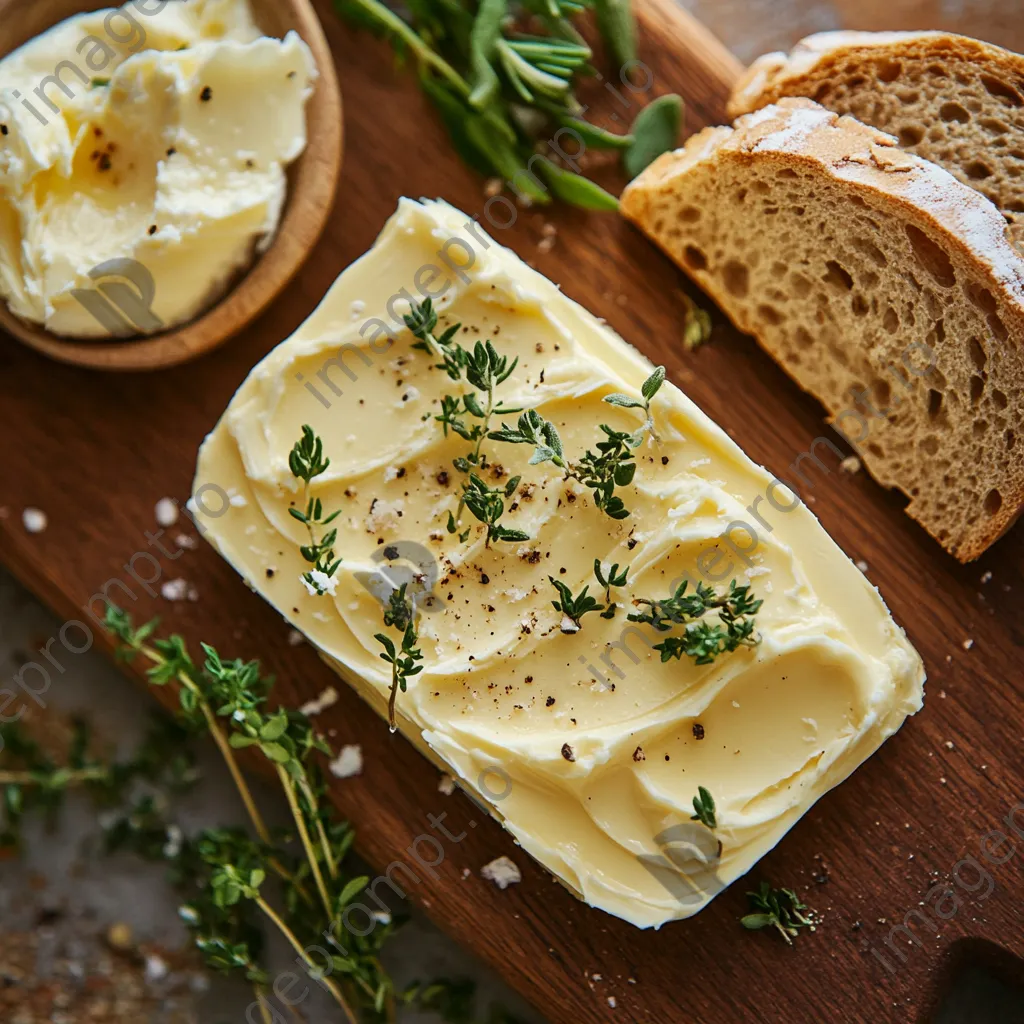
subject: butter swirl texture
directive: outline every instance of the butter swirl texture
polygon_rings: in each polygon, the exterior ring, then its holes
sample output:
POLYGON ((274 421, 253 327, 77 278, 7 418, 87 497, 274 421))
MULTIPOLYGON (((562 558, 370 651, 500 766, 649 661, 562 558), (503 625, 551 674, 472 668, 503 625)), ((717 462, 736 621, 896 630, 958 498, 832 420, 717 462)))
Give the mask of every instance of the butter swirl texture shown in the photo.
POLYGON ((924 666, 872 586, 800 503, 669 382, 653 405, 658 438, 637 449, 637 477, 622 494, 633 515, 617 523, 594 508, 590 493, 549 464, 528 466, 529 447, 488 442, 488 483, 523 476, 504 523, 529 533, 530 541, 487 545, 477 523, 464 544, 444 529, 461 478, 451 463, 467 446, 434 423, 441 395, 459 390, 399 324, 409 296, 429 277, 444 324, 460 321, 466 342, 486 337, 520 364, 499 395, 507 405, 537 409, 557 425, 568 453, 578 455, 599 440, 598 423, 633 431, 642 417, 601 401, 610 392, 637 393, 651 365, 609 329, 447 204, 403 200, 372 249, 342 274, 309 320, 254 368, 200 452, 195 491, 207 486, 196 518, 208 538, 256 591, 274 605, 371 704, 384 714, 391 678, 373 635, 382 629, 380 603, 361 581, 381 567, 381 550, 404 540, 425 545, 437 558, 436 609, 419 617, 425 669, 398 699, 400 730, 496 815, 524 848, 585 901, 645 928, 690 915, 769 851, 815 801, 854 770, 922 704, 924 666), (625 618, 635 598, 663 598, 686 576, 720 587, 748 581, 764 603, 756 619, 762 642, 699 667, 687 659, 663 664, 651 647, 665 636, 625 618), (315 485, 326 510, 340 509, 336 550, 343 559, 333 595, 312 596, 302 582, 304 530, 287 512, 302 499, 286 457, 305 422, 322 437, 332 465, 315 485), (615 619, 587 615, 579 632, 565 633, 548 576, 597 592, 593 558, 631 566, 615 619), (719 825, 713 834, 689 819, 699 784, 714 793, 719 825), (219 502, 209 484, 232 497, 219 502))

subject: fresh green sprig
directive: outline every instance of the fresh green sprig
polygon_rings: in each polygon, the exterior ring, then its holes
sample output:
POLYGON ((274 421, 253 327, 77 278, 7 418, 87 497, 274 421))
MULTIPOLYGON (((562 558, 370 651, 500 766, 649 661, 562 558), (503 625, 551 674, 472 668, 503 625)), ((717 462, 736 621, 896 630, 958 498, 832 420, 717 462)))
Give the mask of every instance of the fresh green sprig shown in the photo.
POLYGON ((643 409, 645 416, 644 429, 649 429, 657 441, 657 436, 655 432, 651 410, 651 403, 666 379, 665 366, 658 366, 648 378, 642 383, 640 399, 621 393, 615 393, 605 396, 604 402, 618 407, 643 409))
POLYGON ((530 466, 550 461, 563 470, 568 466, 565 461, 562 441, 554 424, 546 420, 534 408, 521 413, 515 429, 504 424, 500 430, 489 432, 490 439, 505 443, 533 445, 535 449, 529 461, 530 466))
POLYGON ((492 1005, 484 1021, 475 1011, 476 984, 468 979, 456 979, 440 978, 426 984, 414 983, 403 993, 402 1003, 423 1013, 437 1014, 446 1024, 525 1024, 522 1020, 498 1005, 492 1005))
POLYGON ((589 612, 602 610, 605 606, 588 594, 589 586, 585 586, 579 595, 574 597, 570 588, 561 581, 549 576, 549 580, 559 594, 559 600, 552 600, 553 607, 571 621, 575 628, 566 628, 563 624, 562 633, 576 633, 581 627, 582 617, 589 612))
POLYGON ((386 627, 395 628, 402 634, 400 646, 384 633, 375 634, 375 638, 384 649, 378 656, 392 667, 392 678, 389 702, 389 727, 392 734, 397 730, 396 705, 398 692, 406 693, 408 680, 422 671, 423 652, 417 647, 418 636, 415 624, 415 608, 406 595, 407 583, 392 592, 383 618, 386 627))
POLYGON ((804 912, 810 910, 791 889, 773 889, 767 881, 761 881, 757 892, 748 892, 747 895, 752 912, 741 919, 742 926, 749 930, 758 930, 769 927, 776 929, 788 944, 792 945, 792 939, 798 935, 800 929, 810 927, 813 931, 814 923, 804 912))
POLYGON ((608 606, 601 617, 609 619, 614 618, 617 606, 611 599, 611 587, 623 587, 627 585, 628 579, 629 565, 620 571, 619 563, 614 563, 606 573, 599 558, 594 558, 594 573, 598 582, 605 590, 605 600, 608 606))
POLYGON ((593 73, 590 50, 572 20, 592 5, 606 51, 620 73, 626 73, 637 55, 635 25, 629 0, 470 0, 465 4, 436 0, 421 0, 408 6, 406 21, 380 0, 334 0, 339 14, 351 23, 387 37, 398 54, 412 57, 421 87, 434 104, 458 154, 473 170, 505 180, 526 202, 546 204, 554 198, 587 210, 616 210, 618 199, 591 180, 558 165, 537 152, 537 147, 561 128, 572 128, 588 148, 619 150, 629 169, 676 145, 679 133, 678 96, 649 114, 641 111, 630 134, 616 135, 581 120, 586 109, 574 95, 579 79, 593 73), (527 20, 548 34, 523 34, 519 29, 527 20))
POLYGON ((715 802, 710 792, 704 786, 698 786, 698 795, 693 798, 693 805, 695 813, 691 816, 691 820, 697 820, 712 830, 717 828, 716 807, 715 802))
POLYGON ((563 469, 566 480, 573 479, 592 489, 596 507, 614 519, 625 519, 630 513, 621 498, 614 493, 616 487, 626 487, 632 482, 636 468, 631 450, 640 444, 642 435, 616 431, 604 423, 599 427, 607 439, 596 444, 597 452, 589 450, 577 461, 570 461, 565 455, 563 443, 554 424, 546 420, 534 409, 520 416, 516 428, 505 426, 489 435, 495 440, 516 444, 532 444, 535 450, 530 459, 530 465, 551 462, 563 469))
POLYGON ((754 597, 748 584, 739 588, 733 579, 726 594, 719 595, 714 589, 699 582, 694 593, 687 595, 688 581, 684 580, 670 597, 662 600, 638 599, 633 603, 648 610, 628 614, 629 621, 646 623, 661 631, 668 631, 678 624, 686 627, 682 636, 670 637, 653 648, 660 651, 662 663, 688 655, 699 665, 711 664, 721 653, 732 652, 742 646, 755 647, 761 640, 756 634, 754 617, 764 602, 754 597), (717 611, 721 623, 713 625, 705 621, 696 622, 711 610, 717 611))
MULTIPOLYGON (((463 495, 464 505, 476 519, 487 527, 485 546, 489 547, 492 541, 499 542, 521 542, 531 539, 525 531, 503 526, 499 521, 506 511, 505 502, 512 497, 520 481, 520 477, 513 477, 503 486, 490 488, 476 473, 471 473, 463 495)), ((450 513, 448 527, 449 532, 454 532, 455 521, 450 513)))
POLYGON ((311 593, 321 596, 334 590, 333 578, 341 563, 341 559, 336 557, 333 547, 337 539, 337 528, 332 529, 318 538, 318 530, 326 527, 341 514, 338 510, 324 517, 321 498, 309 495, 312 481, 326 471, 331 461, 323 456, 323 442, 309 425, 303 425, 301 439, 295 443, 289 457, 289 466, 293 476, 304 482, 303 499, 304 509, 289 508, 290 515, 306 526, 310 540, 309 544, 300 547, 301 556, 315 567, 300 577, 311 593))
POLYGON ((502 488, 488 488, 476 473, 487 464, 482 443, 498 434, 490 429, 492 417, 517 413, 523 410, 498 403, 494 391, 509 379, 518 365, 518 358, 511 359, 498 352, 491 341, 477 341, 471 350, 454 342, 458 325, 449 328, 439 337, 434 334, 438 324, 437 315, 429 299, 420 304, 414 301, 404 321, 417 339, 416 347, 442 356, 439 366, 454 381, 464 380, 474 389, 458 396, 444 395, 441 399, 441 412, 433 418, 441 424, 445 438, 451 432, 469 442, 474 447, 464 455, 452 459, 455 469, 469 478, 463 481, 457 512, 448 515, 447 530, 465 542, 471 530, 459 531, 463 510, 468 508, 475 518, 487 526, 486 546, 493 541, 528 540, 529 536, 522 531, 503 527, 498 524, 506 509, 505 500, 513 495, 520 479, 515 476, 502 488))
POLYGON ((133 785, 140 780, 178 792, 185 792, 198 780, 199 774, 190 751, 182 745, 189 731, 161 716, 154 719, 137 751, 129 759, 105 761, 93 754, 91 731, 82 719, 73 719, 65 761, 60 764, 46 753, 20 722, 0 723, 0 813, 0 850, 21 848, 22 841, 21 826, 27 814, 42 813, 51 816, 59 810, 67 793, 78 788, 87 792, 95 802, 107 806, 123 801, 133 785))
POLYGON ((417 340, 411 347, 444 358, 448 352, 461 327, 461 322, 448 327, 438 337, 434 333, 438 325, 438 316, 430 298, 426 298, 423 303, 412 302, 410 313, 403 315, 403 321, 417 340))
POLYGON ((582 458, 570 465, 566 474, 566 479, 576 479, 584 486, 592 489, 595 506, 615 521, 627 518, 630 514, 621 497, 615 493, 615 489, 628 486, 633 480, 636 469, 632 449, 639 446, 640 440, 637 435, 614 430, 606 424, 601 424, 600 429, 607 439, 596 444, 597 453, 588 449, 582 458))
MULTIPOLYGON (((303 883, 312 877, 321 902, 313 936, 336 920, 337 892, 344 883, 333 841, 338 829, 331 819, 322 776, 312 758, 315 753, 330 754, 330 750, 300 712, 268 712, 265 707, 273 680, 261 675, 258 661, 226 660, 210 645, 202 644, 206 661, 197 666, 181 637, 156 638, 156 620, 135 629, 130 616, 113 606, 108 607, 106 622, 108 629, 123 642, 122 657, 142 657, 151 663, 146 675, 153 685, 178 684, 182 717, 192 726, 205 725, 220 750, 244 802, 261 847, 266 850, 265 868, 273 871, 284 881, 289 907, 315 906, 303 883), (237 762, 236 749, 254 746, 273 764, 289 804, 305 859, 300 865, 290 869, 286 853, 278 853, 271 835, 257 808, 237 762)), ((260 895, 249 897, 271 924, 278 929, 301 957, 304 948, 288 923, 260 895)), ((306 957, 307 970, 322 982, 352 1024, 357 1022, 347 996, 331 978, 320 978, 319 967, 306 957)), ((314 443, 301 451, 302 470, 313 476, 324 462, 314 443)), ((223 953, 221 941, 214 946, 223 953)))

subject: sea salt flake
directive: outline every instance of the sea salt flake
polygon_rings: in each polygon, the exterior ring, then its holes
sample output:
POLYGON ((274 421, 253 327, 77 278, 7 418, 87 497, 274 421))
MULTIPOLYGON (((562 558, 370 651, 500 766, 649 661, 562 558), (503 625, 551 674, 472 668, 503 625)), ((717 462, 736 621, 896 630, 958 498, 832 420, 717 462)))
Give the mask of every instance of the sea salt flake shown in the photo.
POLYGON ((168 975, 169 971, 168 965, 161 957, 154 955, 148 955, 145 959, 144 976, 147 984, 153 984, 162 980, 168 975))
POLYGON ((442 774, 438 783, 438 791, 444 795, 449 796, 455 791, 456 785, 455 779, 450 775, 446 774, 442 774))
POLYGON ((363 767, 363 758, 360 744, 351 744, 342 747, 337 757, 329 763, 329 769, 335 777, 342 779, 361 775, 363 767))
POLYGON ((174 525, 178 521, 179 515, 178 505, 176 501, 168 497, 163 497, 155 505, 154 513, 157 524, 162 527, 168 528, 174 525))
POLYGON ((25 509, 22 514, 22 519, 23 525, 26 531, 33 534, 41 533, 46 530, 48 523, 48 519, 46 513, 37 508, 30 507, 25 509))
POLYGON ((182 578, 178 578, 163 583, 161 587, 161 594, 164 599, 170 601, 184 601, 189 595, 189 582, 182 578))
POLYGON ((320 713, 337 702, 338 698, 338 691, 332 686, 328 686, 319 696, 307 702, 300 707, 300 712, 308 717, 311 717, 320 713))
POLYGON ((522 877, 520 870, 514 862, 508 857, 503 855, 483 866, 480 870, 481 877, 494 883, 499 889, 504 890, 510 885, 519 883, 522 877))
POLYGON ((315 569, 308 572, 309 580, 306 574, 299 576, 301 581, 311 596, 316 596, 323 593, 334 596, 337 586, 337 579, 315 569))

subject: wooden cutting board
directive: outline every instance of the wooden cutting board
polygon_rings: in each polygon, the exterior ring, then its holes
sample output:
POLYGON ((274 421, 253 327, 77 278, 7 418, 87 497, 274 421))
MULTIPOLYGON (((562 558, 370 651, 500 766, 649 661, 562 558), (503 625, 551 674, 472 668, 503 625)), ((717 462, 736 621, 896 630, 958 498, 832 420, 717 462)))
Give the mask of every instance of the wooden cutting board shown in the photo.
MULTIPOLYGON (((803 495, 846 552, 868 564, 868 573, 925 658, 929 673, 925 709, 849 780, 821 801, 749 878, 796 888, 824 919, 791 950, 776 937, 741 930, 747 884, 737 883, 697 917, 646 933, 576 902, 463 796, 438 793, 436 771, 344 687, 339 703, 322 718, 337 743, 359 742, 366 760, 363 775, 334 785, 333 797, 358 830, 360 851, 379 869, 402 859, 433 813, 462 841, 448 844, 436 878, 422 874, 410 896, 458 941, 476 950, 557 1024, 621 1021, 710 1024, 927 1021, 953 970, 978 959, 1019 975, 1024 947, 1024 713, 1024 528, 1017 528, 978 564, 961 568, 901 512, 902 502, 861 473, 817 472, 803 495), (982 860, 982 843, 1019 804, 1015 856, 998 866, 982 860), (500 893, 477 869, 504 853, 523 868, 523 882, 500 893), (938 907, 950 920, 938 920, 925 894, 957 868, 952 898, 938 907), (889 932, 911 911, 926 911, 910 921, 921 945, 889 932), (984 868, 982 883, 965 856, 984 868)), ((381 44, 338 23, 325 0, 318 8, 337 59, 347 110, 346 167, 330 225, 302 273, 265 316, 228 346, 194 364, 155 374, 110 376, 57 365, 0 336, 0 560, 62 616, 81 619, 80 607, 112 577, 132 583, 125 568, 139 551, 156 556, 162 579, 185 578, 197 589, 198 602, 169 603, 134 586, 135 603, 124 601, 140 619, 157 612, 194 646, 204 638, 232 656, 259 657, 277 677, 281 701, 296 705, 337 680, 309 648, 288 646, 286 625, 204 544, 171 560, 146 541, 160 497, 187 498, 198 445, 252 365, 305 318, 341 269, 368 247, 401 195, 442 196, 473 215, 483 211, 482 182, 458 163, 416 87, 381 44), (41 507, 50 517, 46 533, 29 535, 20 522, 25 506, 41 507)), ((523 212, 514 228, 494 233, 652 358, 757 460, 781 475, 822 431, 822 412, 757 347, 718 318, 713 341, 691 355, 680 346, 685 278, 633 229, 613 215, 523 212), (556 245, 546 253, 538 246, 545 222, 557 226, 556 245)), ((668 0, 642 0, 642 56, 653 72, 655 93, 678 91, 688 102, 688 129, 719 121, 737 64, 710 36, 668 0)), ((76 685, 75 657, 58 643, 50 648, 63 671, 49 666, 53 687, 76 685)), ((601 109, 630 120, 634 112, 608 93, 601 109)), ((155 563, 139 555, 134 563, 141 575, 155 563)))

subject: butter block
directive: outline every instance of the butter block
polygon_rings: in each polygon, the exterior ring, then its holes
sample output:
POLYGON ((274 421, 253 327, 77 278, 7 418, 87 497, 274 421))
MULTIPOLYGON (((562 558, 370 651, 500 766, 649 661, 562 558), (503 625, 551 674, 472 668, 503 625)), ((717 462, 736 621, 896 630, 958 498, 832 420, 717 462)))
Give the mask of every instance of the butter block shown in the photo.
POLYGON ((199 452, 193 511, 203 533, 254 589, 273 605, 370 704, 385 716, 392 677, 373 635, 383 630, 380 579, 404 558, 425 551, 414 578, 435 600, 422 603, 418 623, 424 669, 397 698, 400 730, 498 818, 526 850, 585 902, 645 928, 693 914, 770 850, 818 798, 849 775, 923 703, 924 665, 874 589, 787 486, 760 467, 669 381, 651 403, 654 430, 636 450, 636 478, 620 492, 631 515, 616 521, 595 508, 591 492, 549 462, 530 466, 531 447, 486 441, 488 483, 522 477, 502 523, 529 535, 528 541, 490 543, 474 519, 465 542, 445 529, 462 477, 452 462, 470 446, 435 423, 442 395, 463 392, 414 341, 401 319, 412 301, 432 296, 444 326, 461 321, 461 344, 487 339, 519 364, 498 393, 505 406, 536 409, 556 426, 572 458, 600 441, 599 424, 633 432, 644 412, 603 402, 613 392, 636 395, 653 368, 644 357, 465 216, 444 203, 403 200, 371 250, 343 273, 307 321, 254 368, 199 452), (664 598, 684 578, 723 591, 734 578, 764 601, 755 618, 760 642, 697 665, 691 657, 663 662, 653 647, 668 635, 626 618, 639 600, 664 598), (304 500, 287 458, 305 423, 322 437, 331 466, 312 489, 327 511, 340 510, 336 550, 343 563, 320 597, 303 583, 305 530, 288 512, 304 500), (605 599, 593 575, 594 559, 629 567, 627 587, 613 589, 614 618, 589 613, 575 632, 555 607, 551 577, 605 599), (718 807, 714 831, 691 819, 699 785, 710 790, 718 807))

